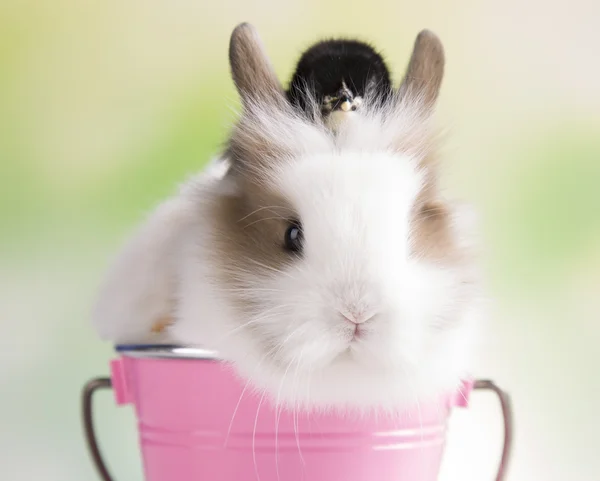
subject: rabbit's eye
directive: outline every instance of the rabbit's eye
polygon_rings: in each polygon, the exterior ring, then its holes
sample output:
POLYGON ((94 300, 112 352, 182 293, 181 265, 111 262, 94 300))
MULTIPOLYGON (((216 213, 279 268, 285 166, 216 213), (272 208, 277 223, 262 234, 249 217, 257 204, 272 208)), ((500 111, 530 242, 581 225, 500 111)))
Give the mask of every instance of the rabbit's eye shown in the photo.
POLYGON ((303 243, 303 238, 302 229, 300 223, 296 221, 292 221, 288 227, 285 233, 284 238, 284 246, 287 251, 297 253, 301 252, 303 243))

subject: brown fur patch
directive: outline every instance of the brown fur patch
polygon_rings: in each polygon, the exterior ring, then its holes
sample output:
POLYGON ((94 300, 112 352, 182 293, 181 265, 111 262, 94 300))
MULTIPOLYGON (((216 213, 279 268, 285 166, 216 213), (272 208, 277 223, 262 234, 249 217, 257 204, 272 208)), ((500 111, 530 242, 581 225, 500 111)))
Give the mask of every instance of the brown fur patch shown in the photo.
POLYGON ((411 243, 414 254, 438 262, 451 262, 455 260, 458 254, 450 224, 451 217, 447 207, 443 203, 434 201, 420 201, 415 204, 412 215, 411 224, 411 243))
MULTIPOLYGON (((296 212, 282 197, 270 191, 265 186, 246 179, 238 179, 241 185, 240 194, 236 196, 224 196, 216 200, 212 206, 213 210, 211 216, 214 220, 212 244, 215 250, 215 266, 219 271, 222 283, 233 288, 243 288, 245 284, 243 276, 253 277, 257 274, 267 276, 272 275, 294 261, 294 254, 287 252, 284 248, 285 233, 291 222, 297 220, 296 212)), ((252 304, 250 299, 241 307, 246 308, 252 304)))
POLYGON ((451 209, 451 205, 444 200, 440 194, 436 172, 432 167, 424 165, 425 182, 423 187, 416 199, 412 210, 410 224, 412 253, 422 258, 451 266, 457 265, 465 261, 465 254, 457 238, 453 223, 454 214, 451 209))

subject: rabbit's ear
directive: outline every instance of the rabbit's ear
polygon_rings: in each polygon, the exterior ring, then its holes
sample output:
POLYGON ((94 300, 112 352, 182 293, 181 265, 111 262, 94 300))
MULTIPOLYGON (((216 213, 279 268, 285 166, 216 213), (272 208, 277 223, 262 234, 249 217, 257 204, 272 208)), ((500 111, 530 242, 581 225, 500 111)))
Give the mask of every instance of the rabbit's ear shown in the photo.
POLYGON ((242 23, 236 27, 232 33, 230 41, 229 56, 232 76, 243 103, 247 107, 251 104, 260 103, 273 104, 278 106, 285 102, 285 95, 282 87, 267 56, 261 40, 255 28, 247 23, 242 23))
POLYGON ((412 55, 405 75, 398 92, 402 100, 409 102, 416 101, 427 108, 432 108, 436 102, 442 81, 444 70, 444 52, 442 44, 438 37, 432 32, 428 30, 423 30, 418 35, 415 41, 412 55))

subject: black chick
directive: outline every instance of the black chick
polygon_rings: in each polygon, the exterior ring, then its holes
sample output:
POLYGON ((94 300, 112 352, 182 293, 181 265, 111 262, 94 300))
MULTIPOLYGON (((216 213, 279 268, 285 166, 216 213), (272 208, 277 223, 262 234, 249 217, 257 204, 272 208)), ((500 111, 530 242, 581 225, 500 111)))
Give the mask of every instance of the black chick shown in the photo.
POLYGON ((347 111, 356 110, 361 104, 368 90, 371 102, 385 102, 393 92, 388 69, 382 57, 368 44, 354 40, 325 40, 314 45, 304 52, 299 61, 287 92, 288 99, 292 104, 310 115, 312 108, 307 99, 307 93, 317 101, 322 115, 326 116, 337 110, 347 111))

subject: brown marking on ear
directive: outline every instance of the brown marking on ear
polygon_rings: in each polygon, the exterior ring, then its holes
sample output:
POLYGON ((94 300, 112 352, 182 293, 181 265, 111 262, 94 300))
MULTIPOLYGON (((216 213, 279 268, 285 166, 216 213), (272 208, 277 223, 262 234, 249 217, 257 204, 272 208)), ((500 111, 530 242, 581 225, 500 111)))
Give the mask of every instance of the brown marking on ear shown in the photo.
POLYGON ((441 139, 440 132, 435 125, 433 116, 435 104, 438 97, 444 73, 445 58, 442 43, 434 33, 428 30, 422 30, 415 39, 413 50, 406 72, 396 94, 394 106, 395 114, 409 119, 403 131, 398 133, 395 145, 397 151, 408 154, 418 159, 421 165, 428 173, 431 178, 430 182, 435 183, 438 157, 438 150, 441 139))
POLYGON ((234 171, 241 171, 257 179, 264 175, 266 170, 273 161, 290 153, 284 150, 285 143, 279 137, 284 136, 285 132, 277 132, 272 125, 282 125, 294 115, 292 108, 287 100, 283 89, 272 67, 256 29, 248 23, 242 23, 235 28, 231 36, 229 55, 232 75, 244 106, 244 110, 229 139, 228 152, 234 171))
POLYGON ((399 88, 400 99, 419 100, 423 107, 429 109, 433 107, 437 99, 443 78, 445 61, 442 43, 434 33, 428 30, 423 30, 418 35, 415 41, 412 55, 406 72, 403 80, 399 88))
POLYGON ((276 105, 283 105, 286 101, 283 89, 277 77, 257 32, 253 26, 247 23, 242 23, 233 30, 230 41, 229 56, 232 76, 243 103, 246 107, 253 102, 263 102, 276 105))

